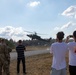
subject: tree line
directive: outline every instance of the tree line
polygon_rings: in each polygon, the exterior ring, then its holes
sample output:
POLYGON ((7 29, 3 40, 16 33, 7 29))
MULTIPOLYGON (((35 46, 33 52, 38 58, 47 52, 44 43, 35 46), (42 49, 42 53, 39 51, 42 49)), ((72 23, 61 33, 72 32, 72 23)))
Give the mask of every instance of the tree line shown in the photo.
MULTIPOLYGON (((35 40, 23 40, 23 45, 26 46, 49 46, 57 40, 55 39, 51 39, 51 41, 47 41, 35 40)), ((15 41, 12 40, 14 39, 7 40, 9 39, 5 39, 6 44, 9 46, 13 49, 17 46, 17 42, 15 41)), ((69 41, 74 41, 72 39, 69 41)), ((4 39, 5 38, 0 38, 0 39, 4 39)), ((65 42, 65 39, 64 40, 65 42)))

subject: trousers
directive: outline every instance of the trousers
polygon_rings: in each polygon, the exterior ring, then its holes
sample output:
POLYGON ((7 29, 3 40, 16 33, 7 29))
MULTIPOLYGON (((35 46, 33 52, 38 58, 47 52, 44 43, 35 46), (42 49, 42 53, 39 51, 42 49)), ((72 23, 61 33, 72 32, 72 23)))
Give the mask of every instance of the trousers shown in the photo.
POLYGON ((70 75, 76 75, 76 66, 69 65, 69 71, 70 75))
POLYGON ((22 60, 23 72, 24 73, 26 73, 26 68, 25 61, 25 57, 23 58, 17 58, 17 73, 21 72, 20 71, 20 63, 22 60))

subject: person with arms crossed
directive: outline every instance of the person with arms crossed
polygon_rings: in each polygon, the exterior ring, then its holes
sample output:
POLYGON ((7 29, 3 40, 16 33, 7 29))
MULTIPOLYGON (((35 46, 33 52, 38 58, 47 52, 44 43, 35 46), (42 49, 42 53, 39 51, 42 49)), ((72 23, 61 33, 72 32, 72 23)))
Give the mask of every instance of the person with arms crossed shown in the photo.
POLYGON ((68 43, 69 53, 69 71, 70 75, 76 75, 76 31, 74 31, 72 37, 71 35, 67 36, 66 42, 68 43), (72 42, 68 42, 70 38, 73 38, 75 40, 72 42))
POLYGON ((63 42, 64 34, 62 31, 60 32, 58 32, 56 36, 57 41, 51 45, 50 49, 50 53, 54 54, 53 55, 52 66, 51 75, 66 75, 67 71, 66 73, 66 59, 65 61, 66 54, 68 50, 67 43, 63 42))
POLYGON ((22 45, 22 40, 19 40, 18 42, 18 46, 16 47, 17 55, 18 56, 17 59, 17 74, 19 75, 20 69, 20 61, 22 61, 23 69, 23 74, 25 75, 26 73, 26 72, 25 59, 24 52, 26 49, 24 45, 22 45))

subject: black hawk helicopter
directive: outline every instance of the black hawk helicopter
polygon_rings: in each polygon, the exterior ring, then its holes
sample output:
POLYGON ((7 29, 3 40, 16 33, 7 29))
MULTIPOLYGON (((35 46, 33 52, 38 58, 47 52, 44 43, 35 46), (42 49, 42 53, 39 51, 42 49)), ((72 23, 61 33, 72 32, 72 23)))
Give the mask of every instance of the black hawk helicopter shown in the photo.
POLYGON ((37 34, 43 35, 47 35, 46 34, 42 34, 34 32, 24 31, 32 34, 27 34, 28 37, 32 39, 30 40, 38 40, 43 41, 50 42, 52 38, 50 37, 49 39, 45 39, 41 38, 42 37, 37 34))

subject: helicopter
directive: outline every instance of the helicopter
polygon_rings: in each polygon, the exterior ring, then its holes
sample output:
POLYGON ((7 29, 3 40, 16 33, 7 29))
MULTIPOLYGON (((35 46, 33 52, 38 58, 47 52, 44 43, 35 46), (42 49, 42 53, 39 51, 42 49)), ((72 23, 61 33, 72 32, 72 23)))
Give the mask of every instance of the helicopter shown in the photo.
POLYGON ((34 32, 25 31, 32 34, 27 34, 28 37, 32 39, 30 40, 38 40, 43 41, 50 42, 52 38, 50 37, 49 39, 45 39, 41 38, 42 37, 37 34, 43 35, 47 35, 45 34, 41 34, 36 32, 32 33, 34 32))

